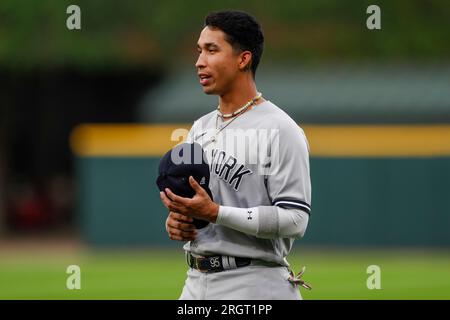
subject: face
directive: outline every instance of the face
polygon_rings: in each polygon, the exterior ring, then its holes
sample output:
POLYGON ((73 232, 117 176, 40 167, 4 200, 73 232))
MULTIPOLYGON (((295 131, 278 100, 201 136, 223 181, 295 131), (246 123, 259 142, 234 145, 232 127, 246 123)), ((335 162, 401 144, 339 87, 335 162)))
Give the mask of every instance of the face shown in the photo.
POLYGON ((199 57, 195 65, 203 90, 207 94, 216 94, 220 95, 225 93, 230 89, 236 78, 241 70, 243 53, 239 54, 235 52, 230 44, 226 41, 224 32, 215 28, 205 27, 201 33, 197 45, 199 57))

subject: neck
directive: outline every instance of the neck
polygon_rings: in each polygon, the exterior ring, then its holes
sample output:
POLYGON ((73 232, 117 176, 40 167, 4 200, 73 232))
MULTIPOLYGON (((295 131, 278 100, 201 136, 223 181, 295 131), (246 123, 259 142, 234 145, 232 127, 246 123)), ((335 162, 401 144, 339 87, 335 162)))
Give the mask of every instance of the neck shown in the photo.
POLYGON ((225 93, 224 93, 219 96, 219 100, 220 112, 224 114, 232 113, 240 108, 245 105, 248 101, 252 99, 257 95, 257 91, 255 83, 253 79, 244 79, 247 81, 236 81, 236 85, 225 93))

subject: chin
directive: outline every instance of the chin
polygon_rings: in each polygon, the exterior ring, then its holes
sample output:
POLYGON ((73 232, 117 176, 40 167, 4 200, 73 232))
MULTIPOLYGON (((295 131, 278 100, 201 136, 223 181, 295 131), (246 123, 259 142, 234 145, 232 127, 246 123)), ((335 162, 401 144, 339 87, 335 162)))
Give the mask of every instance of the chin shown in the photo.
POLYGON ((207 87, 203 87, 203 90, 205 94, 210 95, 217 94, 216 90, 213 89, 215 88, 207 87))

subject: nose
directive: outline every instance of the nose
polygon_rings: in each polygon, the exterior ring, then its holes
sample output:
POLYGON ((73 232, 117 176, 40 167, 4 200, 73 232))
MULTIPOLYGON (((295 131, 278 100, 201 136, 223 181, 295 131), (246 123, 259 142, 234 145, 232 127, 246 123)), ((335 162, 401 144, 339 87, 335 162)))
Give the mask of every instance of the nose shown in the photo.
POLYGON ((207 65, 205 65, 204 57, 203 53, 200 53, 197 60, 195 64, 196 69, 203 68, 207 65))

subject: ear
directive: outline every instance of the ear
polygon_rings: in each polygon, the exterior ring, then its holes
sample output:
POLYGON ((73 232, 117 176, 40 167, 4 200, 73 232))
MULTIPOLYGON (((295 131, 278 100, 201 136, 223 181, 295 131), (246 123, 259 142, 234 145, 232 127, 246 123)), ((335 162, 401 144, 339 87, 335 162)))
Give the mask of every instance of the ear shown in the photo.
POLYGON ((238 56, 240 56, 239 67, 240 70, 243 71, 249 70, 251 66, 252 54, 250 51, 244 51, 238 56))

